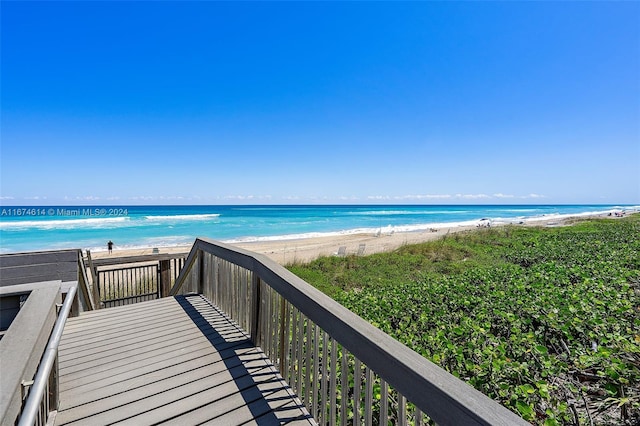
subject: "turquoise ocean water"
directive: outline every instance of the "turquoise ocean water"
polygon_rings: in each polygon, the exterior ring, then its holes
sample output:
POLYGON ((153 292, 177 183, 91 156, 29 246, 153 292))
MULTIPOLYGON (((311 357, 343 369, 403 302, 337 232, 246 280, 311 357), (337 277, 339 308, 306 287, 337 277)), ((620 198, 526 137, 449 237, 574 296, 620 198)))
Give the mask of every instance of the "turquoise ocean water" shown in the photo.
POLYGON ((618 205, 430 205, 424 206, 402 205, 316 205, 312 206, 58 206, 33 207, 0 206, 0 249, 2 253, 67 248, 106 250, 106 241, 113 240, 116 249, 162 247, 192 244, 196 237, 205 237, 228 242, 288 239, 356 233, 399 232, 461 225, 472 225, 488 219, 496 223, 516 223, 543 218, 551 222, 564 216, 583 215, 628 210, 639 210, 640 206, 618 205))

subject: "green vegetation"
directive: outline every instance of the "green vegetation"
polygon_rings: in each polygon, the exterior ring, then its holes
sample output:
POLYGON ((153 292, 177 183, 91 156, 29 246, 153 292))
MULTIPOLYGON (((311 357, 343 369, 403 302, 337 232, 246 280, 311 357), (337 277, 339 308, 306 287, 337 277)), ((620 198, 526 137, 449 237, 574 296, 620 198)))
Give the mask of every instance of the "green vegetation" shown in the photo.
POLYGON ((291 270, 376 326, 535 424, 637 424, 640 420, 640 214, 625 219, 583 221, 567 227, 551 228, 508 227, 480 230, 466 234, 455 234, 439 241, 404 247, 394 252, 360 257, 355 256, 322 258, 306 265, 291 265, 291 270))

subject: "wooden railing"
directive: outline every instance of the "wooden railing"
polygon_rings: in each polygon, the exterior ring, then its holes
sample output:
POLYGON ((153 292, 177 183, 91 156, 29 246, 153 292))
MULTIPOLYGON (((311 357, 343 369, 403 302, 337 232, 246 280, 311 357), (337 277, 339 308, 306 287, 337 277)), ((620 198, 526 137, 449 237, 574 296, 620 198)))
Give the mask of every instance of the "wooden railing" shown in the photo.
POLYGON ((248 332, 256 345, 262 348, 319 424, 364 425, 410 424, 419 425, 431 421, 441 425, 485 424, 496 425, 527 425, 523 419, 371 325, 267 257, 207 239, 197 239, 171 294, 201 293, 248 332))
POLYGON ((18 422, 18 426, 46 425, 51 424, 51 413, 59 410, 59 382, 58 349, 66 321, 70 314, 75 297, 77 286, 69 287, 64 301, 60 308, 56 321, 39 364, 34 378, 31 384, 18 422))
POLYGON ((79 312, 96 309, 96 301, 91 290, 91 284, 87 276, 84 260, 80 249, 59 250, 0 254, 0 287, 4 287, 35 283, 55 280, 59 280, 66 283, 73 282, 78 282, 78 297, 72 308, 72 314, 76 316, 79 312))
POLYGON ((24 295, 24 302, 13 319, 7 331, 0 342, 0 374, 2 385, 2 393, 0 397, 0 425, 13 425, 19 421, 19 425, 46 424, 51 421, 51 414, 58 409, 58 376, 57 349, 64 324, 68 316, 73 316, 72 309, 79 307, 78 294, 80 283, 56 280, 29 284, 18 284, 0 288, 0 298, 9 298, 19 295, 24 295))
POLYGON ((2 387, 0 394, 0 425, 14 425, 19 420, 21 424, 51 424, 51 414, 58 409, 58 376, 57 347, 67 316, 77 316, 80 312, 95 309, 95 301, 90 290, 90 286, 80 248, 63 250, 4 254, 0 256, 0 312, 3 333, 0 342, 0 380, 2 387))
POLYGON ((92 259, 89 251, 87 258, 87 263, 90 269, 93 279, 96 299, 100 301, 101 307, 110 307, 130 304, 159 298, 167 296, 185 262, 188 253, 160 254, 92 259))

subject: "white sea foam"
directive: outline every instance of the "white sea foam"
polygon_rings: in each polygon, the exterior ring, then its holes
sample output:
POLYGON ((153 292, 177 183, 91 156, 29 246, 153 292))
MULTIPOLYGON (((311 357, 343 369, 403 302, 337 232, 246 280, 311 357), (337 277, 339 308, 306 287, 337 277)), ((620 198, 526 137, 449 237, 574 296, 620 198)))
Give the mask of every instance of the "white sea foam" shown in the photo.
POLYGON ((9 230, 38 229, 59 229, 82 228, 97 228, 110 227, 128 222, 131 219, 128 217, 111 217, 107 218, 97 218, 75 219, 53 220, 41 220, 19 221, 14 221, 0 222, 0 229, 9 230))
POLYGON ((393 233, 421 231, 462 226, 473 226, 487 224, 487 217, 492 225, 527 223, 535 221, 548 224, 559 222, 564 218, 594 215, 606 215, 610 213, 640 211, 640 206, 586 206, 591 211, 570 213, 561 206, 557 207, 563 213, 551 213, 556 209, 543 206, 538 211, 534 206, 522 210, 509 207, 502 209, 494 208, 486 210, 478 209, 475 219, 464 207, 449 211, 444 209, 422 211, 400 206, 387 208, 377 211, 372 207, 351 214, 368 215, 378 218, 373 223, 384 226, 369 227, 373 222, 362 222, 357 215, 351 220, 340 220, 343 231, 324 231, 318 230, 332 223, 329 219, 310 220, 306 216, 297 220, 286 215, 281 222, 263 222, 261 218, 251 223, 251 218, 236 220, 224 225, 216 219, 221 214, 189 214, 86 218, 42 218, 45 220, 18 220, 0 221, 0 229, 3 233, 3 245, 0 252, 6 252, 81 246, 93 250, 106 250, 106 245, 103 241, 114 240, 118 249, 142 249, 152 247, 167 247, 191 245, 195 236, 216 235, 216 239, 235 242, 294 240, 298 239, 356 234, 385 235, 393 233), (55 235, 51 239, 40 230, 61 230, 61 235, 55 235), (420 220, 418 216, 404 216, 407 220, 391 216, 398 214, 425 215, 420 220), (171 230, 174 226, 178 229, 178 224, 184 224, 187 229, 183 231, 171 230), (143 237, 151 233, 158 235, 165 232, 170 236, 143 237), (280 232, 280 235, 262 236, 262 232, 280 232), (455 222, 436 222, 456 218, 466 220, 455 222), (423 223, 415 224, 402 224, 397 222, 409 222, 417 220, 423 223), (75 236, 74 229, 81 229, 83 235, 75 236), (37 238, 28 243, 32 232, 37 238), (430 216, 441 212, 445 216, 430 216), (550 212, 542 215, 543 210, 550 212), (348 229, 351 224, 355 229, 348 229), (147 232, 146 227, 153 228, 147 232), (71 233, 66 236, 67 229, 71 233))
POLYGON ((627 206, 624 207, 602 210, 568 213, 552 213, 530 216, 508 217, 509 218, 501 217, 497 217, 492 219, 493 222, 502 224, 525 223, 544 221, 556 221, 574 217, 585 217, 601 215, 623 211, 627 211, 632 212, 640 210, 640 206, 627 206))
MULTIPOLYGON (((585 217, 612 213, 623 209, 612 209, 606 210, 570 213, 551 213, 532 216, 502 217, 473 219, 464 221, 452 222, 438 222, 404 225, 389 225, 381 227, 358 228, 331 232, 315 232, 267 236, 249 236, 225 240, 228 243, 255 242, 281 241, 323 237, 328 237, 359 234, 379 234, 386 235, 394 233, 425 231, 435 229, 442 229, 483 225, 489 222, 495 225, 510 224, 516 224, 540 221, 548 221, 553 222, 572 217, 585 217)), ((629 211, 640 211, 640 206, 626 206, 624 210, 629 211)))
POLYGON ((161 221, 186 220, 205 220, 219 217, 221 214, 188 214, 184 215, 168 215, 146 216, 143 217, 148 220, 161 221))
POLYGON ((624 211, 635 212, 639 212, 640 210, 640 205, 635 205, 637 206, 614 206, 614 209, 620 211, 620 210, 624 211))
MULTIPOLYGON (((116 244, 114 248, 116 250, 139 250, 157 247, 164 247, 165 248, 170 247, 191 246, 194 242, 196 238, 183 236, 173 235, 175 236, 149 237, 139 240, 135 243, 116 244)), ((98 252, 107 251, 106 245, 99 245, 101 246, 88 247, 89 250, 98 252)))
POLYGON ((348 212, 345 214, 352 216, 376 216, 399 215, 418 215, 422 216, 440 214, 460 214, 469 213, 469 210, 452 210, 432 211, 420 210, 416 211, 410 210, 381 210, 379 211, 376 210, 372 211, 360 211, 348 212))
POLYGON ((391 234, 397 232, 414 232, 435 229, 475 226, 481 221, 477 220, 470 220, 468 221, 445 223, 436 223, 405 225, 396 225, 398 226, 389 225, 381 227, 360 228, 329 232, 315 232, 268 236, 250 236, 239 238, 225 240, 224 242, 229 243, 259 242, 294 240, 311 238, 328 237, 362 234, 391 234))
POLYGON ((535 212, 540 210, 538 209, 501 209, 497 211, 512 212, 518 213, 521 212, 535 212))
POLYGON ((354 216, 375 216, 396 215, 421 215, 425 214, 424 212, 416 211, 392 210, 383 210, 379 211, 360 211, 348 212, 347 215, 354 216))

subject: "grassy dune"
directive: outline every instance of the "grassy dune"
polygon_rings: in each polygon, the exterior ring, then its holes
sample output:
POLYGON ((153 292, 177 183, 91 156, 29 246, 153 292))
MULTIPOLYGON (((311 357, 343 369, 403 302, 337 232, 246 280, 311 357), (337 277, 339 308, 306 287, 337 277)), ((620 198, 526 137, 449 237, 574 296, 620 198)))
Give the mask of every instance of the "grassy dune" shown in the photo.
POLYGON ((535 424, 640 424, 640 214, 622 219, 582 221, 566 227, 551 228, 504 227, 457 234, 434 242, 403 247, 395 252, 361 257, 335 257, 321 258, 307 265, 291 265, 291 270, 376 326, 535 424))

